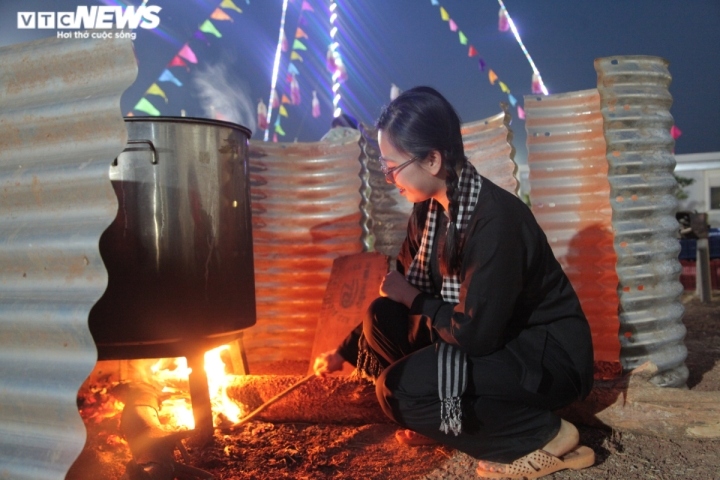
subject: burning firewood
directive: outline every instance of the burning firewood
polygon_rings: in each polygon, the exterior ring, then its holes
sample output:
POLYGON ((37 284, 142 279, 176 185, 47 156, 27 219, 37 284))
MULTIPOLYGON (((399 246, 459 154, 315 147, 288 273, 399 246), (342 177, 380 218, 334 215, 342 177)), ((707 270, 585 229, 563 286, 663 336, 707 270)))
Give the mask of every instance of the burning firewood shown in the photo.
POLYGON ((181 440, 192 436, 194 431, 183 431, 177 432, 169 431, 161 424, 158 413, 160 392, 151 385, 143 382, 121 383, 110 392, 125 404, 121 416, 120 428, 129 446, 133 459, 128 463, 122 480, 175 480, 214 479, 210 473, 175 461, 175 450, 179 449, 185 461, 189 463, 189 457, 181 440))

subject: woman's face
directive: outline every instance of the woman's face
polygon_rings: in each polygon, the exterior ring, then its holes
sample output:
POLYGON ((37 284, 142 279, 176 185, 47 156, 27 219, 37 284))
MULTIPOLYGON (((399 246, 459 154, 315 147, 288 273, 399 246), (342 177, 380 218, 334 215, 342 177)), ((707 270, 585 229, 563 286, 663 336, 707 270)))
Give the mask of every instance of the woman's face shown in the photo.
POLYGON ((434 153, 426 158, 408 162, 414 157, 407 153, 398 151, 390 142, 387 135, 383 131, 378 130, 378 139, 381 156, 381 163, 389 170, 401 166, 402 167, 389 174, 394 183, 405 198, 412 203, 422 202, 430 198, 437 198, 445 195, 446 187, 442 172, 440 156, 434 153))

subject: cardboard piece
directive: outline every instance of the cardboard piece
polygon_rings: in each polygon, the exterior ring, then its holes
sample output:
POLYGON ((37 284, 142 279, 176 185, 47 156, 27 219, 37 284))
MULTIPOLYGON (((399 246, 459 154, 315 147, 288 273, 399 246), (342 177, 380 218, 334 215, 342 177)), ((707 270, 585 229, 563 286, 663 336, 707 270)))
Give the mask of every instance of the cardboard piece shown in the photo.
MULTIPOLYGON (((353 329, 363 321, 370 303, 379 296, 379 287, 388 270, 389 257, 379 253, 367 252, 340 257, 334 260, 324 298, 316 330, 308 374, 312 374, 314 361, 319 354, 336 348, 353 329)), ((337 375, 349 375, 355 367, 346 362, 343 369, 337 375)))

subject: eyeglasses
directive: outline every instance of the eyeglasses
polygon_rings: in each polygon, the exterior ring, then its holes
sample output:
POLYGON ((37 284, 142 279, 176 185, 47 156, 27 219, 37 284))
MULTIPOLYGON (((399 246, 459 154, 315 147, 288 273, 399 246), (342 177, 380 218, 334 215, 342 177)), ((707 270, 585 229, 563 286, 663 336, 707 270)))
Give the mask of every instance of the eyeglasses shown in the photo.
POLYGON ((406 166, 421 158, 418 156, 414 156, 409 160, 395 167, 388 169, 385 162, 386 162, 383 157, 379 157, 381 168, 382 172, 385 176, 387 183, 395 184, 395 174, 400 170, 406 166))

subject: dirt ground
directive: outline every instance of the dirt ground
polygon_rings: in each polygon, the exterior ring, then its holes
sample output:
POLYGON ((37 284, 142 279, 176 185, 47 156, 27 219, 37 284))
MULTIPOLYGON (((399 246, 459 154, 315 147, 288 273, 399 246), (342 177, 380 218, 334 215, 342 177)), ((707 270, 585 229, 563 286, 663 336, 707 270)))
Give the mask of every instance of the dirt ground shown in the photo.
MULTIPOLYGON (((201 447, 188 446, 191 465, 211 473, 218 480, 273 479, 376 479, 380 480, 431 479, 475 479, 476 460, 445 447, 431 446, 413 448, 400 445, 394 440, 395 426, 388 423, 376 423, 364 425, 292 424, 250 421, 232 433, 216 431, 211 443, 201 447)), ((631 480, 662 479, 720 479, 720 439, 660 438, 578 425, 582 443, 595 449, 597 460, 594 466, 581 471, 563 471, 544 478, 551 479, 620 479, 631 480)), ((694 295, 686 294, 683 299, 686 309, 683 321, 688 330, 685 342, 689 353, 686 361, 690 374, 687 386, 690 390, 720 392, 720 292, 716 291, 711 304, 702 304, 694 295)), ((96 414, 93 421, 86 419, 89 443, 67 476, 68 480, 115 480, 121 478, 131 454, 120 437, 117 417, 99 419, 96 414)), ((306 374, 307 365, 283 364, 282 374, 306 374)), ((265 370, 252 373, 275 374, 272 366, 265 366, 265 370)))

